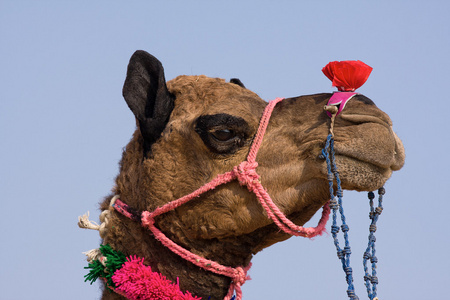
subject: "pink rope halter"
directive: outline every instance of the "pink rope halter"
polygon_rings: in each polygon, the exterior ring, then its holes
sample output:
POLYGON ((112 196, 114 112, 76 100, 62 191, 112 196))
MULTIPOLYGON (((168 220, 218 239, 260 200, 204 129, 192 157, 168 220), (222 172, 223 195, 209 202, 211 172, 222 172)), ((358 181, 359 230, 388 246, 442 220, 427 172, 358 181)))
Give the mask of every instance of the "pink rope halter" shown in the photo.
MULTIPOLYGON (((252 264, 245 267, 238 267, 234 268, 221 265, 216 262, 201 257, 189 251, 178 245, 171 240, 155 226, 155 217, 172 210, 182 205, 208 191, 212 190, 218 186, 229 182, 233 180, 238 180, 239 184, 247 187, 250 192, 254 193, 270 219, 284 232, 293 235, 311 238, 318 235, 322 234, 329 217, 330 210, 328 202, 323 206, 322 216, 317 226, 306 228, 295 224, 284 215, 272 200, 270 196, 260 182, 260 177, 256 171, 257 166, 256 157, 265 133, 273 110, 277 103, 283 100, 283 98, 278 98, 268 103, 263 113, 258 129, 246 160, 237 165, 230 171, 219 175, 209 182, 193 192, 189 194, 155 209, 152 213, 147 211, 141 213, 141 220, 142 226, 148 228, 161 243, 173 252, 188 261, 206 270, 229 277, 233 280, 224 300, 230 300, 234 292, 236 293, 236 300, 242 300, 242 292, 241 287, 249 277, 247 273, 252 264)), ((129 218, 134 219, 133 215, 127 204, 118 199, 113 206, 120 213, 129 218)))

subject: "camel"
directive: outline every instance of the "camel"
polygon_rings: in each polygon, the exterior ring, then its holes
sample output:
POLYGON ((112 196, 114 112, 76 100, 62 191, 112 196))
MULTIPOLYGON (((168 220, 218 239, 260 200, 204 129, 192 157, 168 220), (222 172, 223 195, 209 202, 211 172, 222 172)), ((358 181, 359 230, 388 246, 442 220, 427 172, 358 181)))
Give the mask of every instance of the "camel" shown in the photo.
MULTIPOLYGON (((171 251, 138 221, 128 218, 110 208, 110 202, 115 194, 135 211, 152 211, 170 202, 185 196, 246 160, 264 110, 268 104, 236 78, 228 82, 222 79, 203 76, 180 76, 166 82, 161 61, 144 51, 136 51, 130 60, 123 90, 124 99, 136 118, 137 128, 124 151, 112 194, 106 197, 101 205, 101 210, 111 212, 103 236, 103 243, 126 255, 144 258, 145 264, 172 282, 178 282, 181 291, 188 291, 198 299, 224 299, 232 282, 231 278, 200 268, 171 251)), ((323 93, 283 99, 274 108, 257 156, 259 180, 276 205, 291 221, 300 226, 306 223, 330 198, 327 177, 327 167, 321 151, 329 131, 330 119, 323 109, 332 94, 323 93)), ((249 266, 252 257, 261 250, 291 237, 277 227, 257 200, 256 196, 238 180, 232 180, 200 195, 188 202, 155 218, 154 225, 174 243, 201 257, 229 267, 249 266)), ((394 171, 401 169, 405 157, 402 143, 393 130, 390 118, 367 97, 358 94, 347 103, 344 110, 334 120, 335 157, 344 190, 371 191, 382 187, 394 171)), ((121 295, 105 289, 102 299, 126 299, 121 295)))

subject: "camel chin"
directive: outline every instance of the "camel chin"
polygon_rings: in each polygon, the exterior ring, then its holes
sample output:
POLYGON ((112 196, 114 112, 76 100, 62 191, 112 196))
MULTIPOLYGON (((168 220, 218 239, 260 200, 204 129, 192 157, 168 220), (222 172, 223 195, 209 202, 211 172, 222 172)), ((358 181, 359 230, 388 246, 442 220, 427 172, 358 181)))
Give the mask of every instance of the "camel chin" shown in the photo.
POLYGON ((391 168, 385 168, 347 156, 337 155, 336 158, 336 163, 338 166, 339 175, 342 183, 342 188, 347 190, 366 191, 373 191, 378 189, 383 186, 390 177, 393 172, 391 168))

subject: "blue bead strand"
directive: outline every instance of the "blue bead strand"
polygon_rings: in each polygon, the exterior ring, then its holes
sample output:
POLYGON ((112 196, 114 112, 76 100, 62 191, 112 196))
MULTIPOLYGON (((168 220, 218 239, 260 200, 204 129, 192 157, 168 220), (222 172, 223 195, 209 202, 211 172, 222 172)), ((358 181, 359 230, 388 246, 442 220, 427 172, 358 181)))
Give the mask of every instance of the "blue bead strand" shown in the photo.
POLYGON ((376 269, 378 260, 375 254, 376 254, 375 245, 376 239, 374 234, 377 228, 376 224, 381 213, 383 209, 382 204, 383 196, 385 192, 384 186, 378 190, 379 199, 378 197, 378 206, 374 209, 374 201, 375 196, 373 192, 368 193, 370 208, 369 218, 372 220, 369 229, 368 245, 365 252, 364 251, 363 260, 364 270, 365 274, 364 279, 369 299, 372 300, 377 297, 377 287, 378 281, 376 269), (371 265, 371 274, 369 274, 368 262, 370 259, 371 265))
POLYGON ((331 231, 338 257, 341 261, 343 269, 346 275, 346 279, 348 286, 347 294, 350 300, 357 300, 359 299, 355 292, 353 284, 352 267, 351 269, 350 262, 351 248, 349 243, 348 234, 349 228, 346 222, 342 203, 343 191, 342 193, 341 182, 335 161, 334 142, 332 134, 328 135, 324 149, 322 150, 322 154, 326 161, 327 165, 330 199, 330 207, 332 210, 332 222, 331 231), (340 246, 337 235, 340 230, 343 232, 345 245, 343 250, 340 246), (342 225, 339 227, 337 224, 337 215, 338 211, 341 216, 342 225), (336 190, 337 201, 334 195, 334 179, 336 179, 337 191, 336 190))

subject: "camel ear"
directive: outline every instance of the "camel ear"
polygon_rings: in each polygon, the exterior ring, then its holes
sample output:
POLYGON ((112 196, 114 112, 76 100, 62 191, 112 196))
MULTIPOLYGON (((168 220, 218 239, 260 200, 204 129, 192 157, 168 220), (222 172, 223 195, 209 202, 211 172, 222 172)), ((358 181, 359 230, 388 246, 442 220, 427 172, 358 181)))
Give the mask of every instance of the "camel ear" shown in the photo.
POLYGON ((242 83, 240 79, 236 78, 231 78, 230 81, 230 83, 232 83, 240 86, 244 88, 245 88, 244 84, 242 83))
POLYGON ((132 56, 128 65, 127 74, 123 89, 123 95, 129 107, 134 114, 139 123, 139 127, 144 140, 144 154, 146 155, 151 149, 152 144, 159 138, 167 123, 174 106, 174 97, 168 90, 166 84, 163 67, 160 61, 145 51, 138 50, 132 56))

